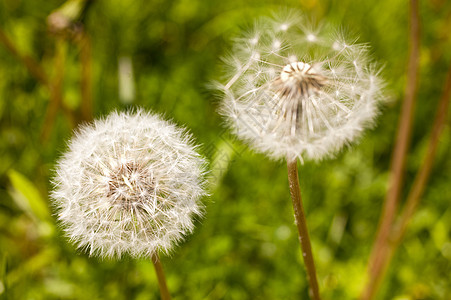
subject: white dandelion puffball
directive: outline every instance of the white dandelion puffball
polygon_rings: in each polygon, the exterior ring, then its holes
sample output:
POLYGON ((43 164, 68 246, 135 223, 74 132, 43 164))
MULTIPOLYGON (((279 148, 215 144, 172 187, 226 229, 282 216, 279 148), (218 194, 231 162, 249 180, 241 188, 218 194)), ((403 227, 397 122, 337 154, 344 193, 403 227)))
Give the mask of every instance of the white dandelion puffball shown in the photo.
POLYGON ((159 251, 167 252, 187 234, 193 230, 193 218, 201 214, 200 198, 205 195, 204 184, 205 162, 196 151, 189 134, 171 123, 142 110, 132 113, 112 113, 104 119, 96 120, 93 124, 82 126, 69 143, 69 149, 61 158, 57 165, 56 175, 53 181, 55 188, 51 195, 58 210, 58 217, 70 239, 80 248, 86 249, 89 253, 105 257, 121 257, 124 253, 134 257, 148 257, 159 251))
POLYGON ((252 30, 234 41, 231 55, 225 59, 226 73, 224 83, 216 84, 222 95, 221 113, 225 115, 237 135, 259 151, 267 154, 274 159, 308 159, 319 160, 327 156, 331 156, 360 135, 364 128, 371 125, 378 111, 378 102, 381 97, 382 81, 375 66, 370 64, 367 46, 346 40, 343 33, 331 30, 326 26, 318 28, 308 25, 302 18, 292 13, 288 18, 263 19, 256 23, 252 30))

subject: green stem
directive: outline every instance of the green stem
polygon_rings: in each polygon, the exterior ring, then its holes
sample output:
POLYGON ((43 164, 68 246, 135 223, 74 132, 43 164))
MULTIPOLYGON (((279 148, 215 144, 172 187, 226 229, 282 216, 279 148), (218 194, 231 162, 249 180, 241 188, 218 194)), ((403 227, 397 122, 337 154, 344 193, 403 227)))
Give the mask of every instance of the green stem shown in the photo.
POLYGON ((164 272, 158 254, 154 254, 151 260, 152 260, 154 266, 158 281, 161 297, 162 300, 171 300, 171 297, 167 286, 164 272))
POLYGON ((317 278, 316 271, 311 246, 304 210, 303 208, 298 174, 297 161, 287 161, 289 187, 294 210, 295 219, 299 235, 299 239, 303 255, 304 262, 307 272, 307 277, 309 284, 309 293, 311 298, 315 300, 320 300, 319 288, 317 278))

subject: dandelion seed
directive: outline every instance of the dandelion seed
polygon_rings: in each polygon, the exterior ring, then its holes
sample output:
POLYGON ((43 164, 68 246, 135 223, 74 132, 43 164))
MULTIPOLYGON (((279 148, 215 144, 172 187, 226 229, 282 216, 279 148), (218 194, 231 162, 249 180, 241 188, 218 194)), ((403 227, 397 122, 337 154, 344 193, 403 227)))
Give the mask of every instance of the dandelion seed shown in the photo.
POLYGON ((102 257, 121 257, 124 253, 135 257, 152 257, 159 251, 167 252, 187 234, 193 230, 193 218, 201 214, 200 198, 204 195, 204 160, 200 157, 192 143, 191 136, 171 123, 163 120, 158 116, 139 110, 135 113, 113 113, 104 119, 80 128, 70 142, 68 150, 59 161, 53 181, 55 188, 51 196, 58 210, 58 216, 68 236, 81 248, 87 249, 90 254, 102 257))
POLYGON ((275 159, 301 160, 308 159, 318 160, 332 155, 360 136, 363 130, 371 125, 378 111, 378 102, 381 97, 382 81, 375 66, 370 63, 367 46, 345 38, 343 33, 333 32, 325 25, 319 29, 309 26, 296 14, 290 14, 290 27, 284 18, 274 19, 263 19, 251 30, 252 34, 236 40, 229 61, 239 62, 243 68, 236 72, 226 74, 226 83, 217 86, 223 93, 221 112, 229 121, 237 135, 248 142, 256 150, 267 154, 275 159), (260 38, 252 44, 245 42, 257 34, 260 38))

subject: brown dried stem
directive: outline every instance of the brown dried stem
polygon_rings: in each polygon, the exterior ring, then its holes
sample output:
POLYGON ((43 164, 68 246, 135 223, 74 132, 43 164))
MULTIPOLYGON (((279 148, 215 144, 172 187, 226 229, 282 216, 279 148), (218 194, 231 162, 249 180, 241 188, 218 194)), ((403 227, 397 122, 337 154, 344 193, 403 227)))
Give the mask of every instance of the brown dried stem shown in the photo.
POLYGON ((426 186, 427 181, 428 181, 435 157, 435 155, 439 142, 441 134, 445 125, 451 96, 451 64, 450 66, 447 75, 442 95, 438 106, 434 123, 427 151, 421 168, 416 175, 412 188, 408 195, 406 203, 400 218, 399 225, 394 233, 392 240, 397 244, 402 240, 409 222, 417 207, 426 186))
POLYGON ((438 106, 434 123, 427 151, 424 158, 421 168, 417 173, 411 190, 408 195, 406 204, 401 213, 400 220, 389 238, 389 242, 386 250, 381 255, 379 259, 379 267, 376 276, 377 281, 373 283, 371 291, 372 297, 375 296, 378 287, 381 283, 387 271, 388 267, 395 252, 402 240, 404 236, 411 218, 416 210, 429 178, 442 131, 445 124, 451 96, 451 67, 450 65, 445 83, 444 89, 438 106))
POLYGON ((58 39, 56 45, 56 51, 54 65, 55 72, 54 79, 49 86, 50 92, 50 100, 48 105, 41 134, 41 139, 45 142, 49 137, 59 109, 62 105, 63 99, 63 82, 65 67, 67 44, 66 40, 58 39))
POLYGON ((14 44, 0 28, 0 43, 4 45, 4 47, 24 65, 32 76, 39 82, 48 87, 49 81, 44 71, 41 67, 32 57, 25 55, 21 54, 20 52, 14 44))
POLYGON ((162 300, 170 300, 171 298, 166 282, 165 275, 158 254, 154 254, 151 259, 153 263, 157 277, 160 291, 160 295, 162 300))
POLYGON ((62 108, 72 126, 75 124, 70 110, 62 104, 62 83, 64 68, 64 59, 58 49, 56 56, 54 65, 56 70, 55 79, 51 81, 39 63, 31 57, 21 53, 15 45, 0 28, 0 44, 3 44, 5 48, 23 64, 34 78, 48 89, 50 94, 50 99, 41 135, 43 141, 47 140, 58 110, 62 105, 62 108))
POLYGON ((420 29, 418 0, 410 0, 410 34, 409 57, 407 78, 407 82, 401 117, 398 124, 398 129, 397 138, 391 162, 391 171, 390 184, 384 204, 383 211, 380 217, 379 224, 374 245, 373 246, 368 265, 368 275, 369 281, 361 297, 362 300, 368 300, 373 298, 380 281, 379 274, 381 274, 382 260, 389 248, 389 241, 390 235, 398 208, 404 174, 405 163, 410 140, 415 102, 418 86, 420 35, 420 29))
POLYGON ((291 196, 293 204, 295 219, 298 231, 304 262, 307 272, 307 277, 309 284, 309 293, 311 298, 315 300, 321 300, 320 296, 315 266, 311 246, 304 210, 303 208, 298 174, 297 161, 287 161, 288 174, 288 178, 291 196))
POLYGON ((93 116, 92 107, 93 102, 92 99, 92 59, 91 40, 86 32, 83 27, 76 39, 76 43, 77 43, 80 50, 81 76, 81 120, 87 122, 91 121, 93 116))

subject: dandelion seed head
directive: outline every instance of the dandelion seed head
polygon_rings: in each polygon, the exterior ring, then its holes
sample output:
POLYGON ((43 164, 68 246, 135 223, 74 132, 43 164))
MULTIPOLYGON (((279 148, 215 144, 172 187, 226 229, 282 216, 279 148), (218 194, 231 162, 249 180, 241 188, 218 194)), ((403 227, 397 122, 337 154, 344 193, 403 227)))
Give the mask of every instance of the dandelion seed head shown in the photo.
POLYGON ((112 113, 106 118, 80 128, 70 142, 68 151, 58 161, 56 175, 53 180, 55 188, 51 195, 58 212, 58 218, 68 236, 79 248, 86 249, 90 254, 105 257, 120 257, 125 254, 135 257, 148 257, 158 251, 169 252, 177 242, 194 229, 193 218, 200 215, 202 211, 200 199, 204 194, 204 161, 197 152, 190 135, 185 131, 155 115, 139 110, 134 113, 112 113))
POLYGON ((326 25, 316 28, 308 23, 298 14, 289 12, 289 23, 285 22, 283 17, 270 19, 265 18, 256 23, 251 32, 259 32, 259 41, 250 48, 238 38, 234 44, 230 55, 243 66, 238 72, 226 73, 225 84, 217 86, 223 93, 221 112, 227 119, 237 135, 248 142, 256 150, 267 154, 274 159, 308 159, 319 160, 333 155, 360 136, 364 129, 371 125, 378 112, 378 102, 382 98, 383 82, 380 78, 378 68, 371 64, 367 45, 358 43, 354 40, 346 38, 346 34, 332 29, 326 25), (285 23, 291 26, 282 28, 285 23), (259 53, 258 59, 253 53, 259 53))

